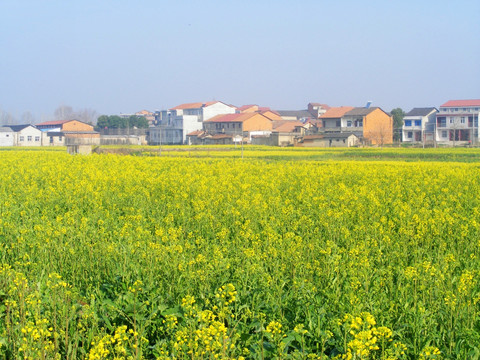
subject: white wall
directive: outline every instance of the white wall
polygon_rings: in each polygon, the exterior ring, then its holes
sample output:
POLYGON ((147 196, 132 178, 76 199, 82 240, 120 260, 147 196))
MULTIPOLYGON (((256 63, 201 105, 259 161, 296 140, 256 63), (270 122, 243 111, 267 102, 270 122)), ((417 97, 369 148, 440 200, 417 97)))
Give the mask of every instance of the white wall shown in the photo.
POLYGON ((19 146, 41 146, 42 144, 42 132, 38 129, 33 127, 33 126, 29 126, 16 133, 16 145, 19 146))
POLYGON ((211 105, 203 108, 203 121, 207 120, 217 115, 224 114, 232 114, 236 112, 236 108, 232 106, 227 105, 221 102, 217 102, 217 103, 211 105))
POLYGON ((14 140, 15 138, 14 133, 15 132, 11 131, 2 132, 4 131, 0 132, 0 146, 14 146, 14 140))

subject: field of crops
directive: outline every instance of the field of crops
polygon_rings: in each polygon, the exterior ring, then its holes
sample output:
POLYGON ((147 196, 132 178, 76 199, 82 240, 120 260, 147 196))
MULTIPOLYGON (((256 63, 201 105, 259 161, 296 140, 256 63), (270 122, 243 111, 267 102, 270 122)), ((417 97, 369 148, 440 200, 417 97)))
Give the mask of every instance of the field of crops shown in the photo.
POLYGON ((71 156, 62 151, 0 151, 0 359, 429 359, 480 359, 480 152, 475 149, 440 149, 420 150, 368 149, 346 150, 247 149, 242 160, 239 148, 228 151, 164 151, 161 156, 131 156, 107 155, 71 156))

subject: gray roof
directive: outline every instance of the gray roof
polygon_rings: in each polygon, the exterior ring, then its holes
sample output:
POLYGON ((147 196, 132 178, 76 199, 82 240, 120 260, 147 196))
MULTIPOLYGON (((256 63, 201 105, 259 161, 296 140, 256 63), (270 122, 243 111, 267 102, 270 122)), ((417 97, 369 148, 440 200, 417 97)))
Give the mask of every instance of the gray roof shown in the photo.
POLYGON ((297 117, 297 119, 306 118, 316 118, 316 117, 312 115, 309 111, 305 110, 276 110, 276 111, 280 116, 297 117))
POLYGON ((35 129, 35 126, 30 124, 24 124, 20 125, 5 125, 5 127, 7 127, 11 128, 14 132, 18 132, 30 126, 34 127, 35 129))
POLYGON ((0 132, 13 132, 13 130, 9 127, 5 126, 1 126, 0 128, 0 132))
POLYGON ((358 107, 346 113, 345 112, 345 116, 363 116, 367 115, 373 111, 380 108, 376 107, 372 107, 368 108, 362 107, 358 107))
POLYGON ((429 107, 425 108, 414 108, 409 112, 404 116, 425 116, 429 115, 433 111, 439 111, 434 107, 429 107))
POLYGON ((335 133, 331 132, 333 133, 325 133, 323 134, 323 138, 329 138, 327 139, 334 138, 345 138, 345 139, 353 135, 356 136, 353 132, 349 132, 335 133))

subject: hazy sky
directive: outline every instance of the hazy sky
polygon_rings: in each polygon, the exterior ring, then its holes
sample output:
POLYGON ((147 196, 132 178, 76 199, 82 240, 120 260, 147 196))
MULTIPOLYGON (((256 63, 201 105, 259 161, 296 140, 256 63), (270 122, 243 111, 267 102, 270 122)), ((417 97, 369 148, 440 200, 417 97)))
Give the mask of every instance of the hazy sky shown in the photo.
POLYGON ((388 111, 398 106, 408 111, 413 107, 438 106, 447 100, 480 98, 480 0, 405 0, 359 1, 349 0, 285 1, 279 0, 205 1, 97 1, 0 0, 0 109, 19 116, 28 109, 37 118, 50 116, 60 104, 93 109, 102 115, 169 108, 184 102, 219 100, 239 106, 253 103, 278 109, 305 109, 308 102, 320 102, 335 106, 345 105, 362 106, 369 100, 388 111))

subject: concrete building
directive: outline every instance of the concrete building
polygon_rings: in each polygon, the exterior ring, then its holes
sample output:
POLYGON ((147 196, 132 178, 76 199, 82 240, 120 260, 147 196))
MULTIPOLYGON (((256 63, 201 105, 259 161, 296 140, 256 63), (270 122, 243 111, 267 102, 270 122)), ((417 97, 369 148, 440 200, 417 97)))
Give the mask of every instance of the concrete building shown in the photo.
POLYGON ((35 125, 42 131, 43 145, 47 146, 83 145, 100 145, 100 134, 94 130, 93 125, 91 125, 81 121, 72 119, 71 120, 48 121, 35 125))
POLYGON ((436 142, 440 144, 452 145, 469 144, 478 145, 480 142, 479 123, 480 107, 480 99, 475 100, 451 100, 441 105, 436 115, 435 138, 436 142))
POLYGON ((7 126, 14 131, 14 146, 42 146, 42 133, 36 126, 28 124, 22 125, 13 125, 7 126))
POLYGON ((438 111, 435 107, 429 107, 425 108, 414 108, 404 116, 402 130, 402 142, 407 143, 430 143, 434 141, 434 131, 436 115, 438 111))
POLYGON ((354 133, 367 145, 385 145, 393 143, 393 117, 378 107, 358 107, 345 113, 341 121, 341 127, 343 132, 350 132, 354 133))
POLYGON ((15 133, 10 127, 6 126, 2 127, 0 127, 0 146, 14 146, 15 144, 15 133))
POLYGON ((156 120, 157 126, 149 128, 150 136, 149 143, 154 145, 159 144, 182 144, 186 143, 187 135, 192 132, 203 129, 203 122, 218 115, 225 114, 234 114, 236 111, 236 107, 219 101, 213 101, 204 103, 190 103, 182 104, 168 110, 161 111, 156 113, 156 120))

